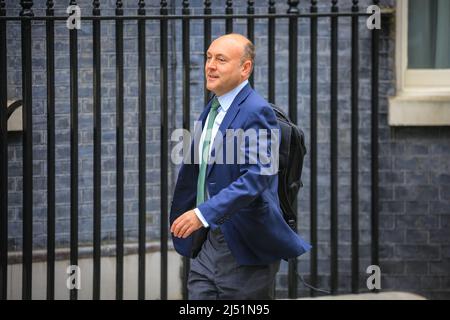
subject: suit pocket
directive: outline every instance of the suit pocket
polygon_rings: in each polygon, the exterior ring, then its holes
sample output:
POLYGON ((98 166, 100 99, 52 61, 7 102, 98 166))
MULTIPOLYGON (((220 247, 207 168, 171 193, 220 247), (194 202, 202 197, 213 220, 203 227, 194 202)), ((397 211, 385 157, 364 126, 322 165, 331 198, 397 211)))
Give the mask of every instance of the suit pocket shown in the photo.
POLYGON ((213 195, 217 194, 217 189, 216 182, 207 182, 208 190, 210 197, 215 196, 213 195))
POLYGON ((266 220, 269 214, 269 207, 268 203, 261 203, 257 206, 254 206, 246 207, 240 210, 240 214, 241 214, 243 219, 248 219, 254 222, 264 223, 266 220))

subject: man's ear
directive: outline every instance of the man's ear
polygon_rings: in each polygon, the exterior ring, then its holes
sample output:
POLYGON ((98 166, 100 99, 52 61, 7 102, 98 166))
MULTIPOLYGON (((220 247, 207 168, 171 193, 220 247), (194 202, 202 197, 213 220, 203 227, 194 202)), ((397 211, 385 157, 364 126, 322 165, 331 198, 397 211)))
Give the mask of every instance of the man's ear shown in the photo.
POLYGON ((242 72, 249 76, 250 76, 250 75, 252 68, 252 64, 251 60, 247 60, 242 64, 243 70, 242 68, 242 72))

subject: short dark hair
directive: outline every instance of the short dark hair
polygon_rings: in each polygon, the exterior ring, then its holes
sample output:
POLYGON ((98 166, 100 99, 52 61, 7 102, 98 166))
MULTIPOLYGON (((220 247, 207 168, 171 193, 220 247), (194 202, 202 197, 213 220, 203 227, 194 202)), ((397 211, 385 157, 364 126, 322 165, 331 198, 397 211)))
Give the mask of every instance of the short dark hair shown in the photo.
POLYGON ((252 69, 250 73, 253 72, 255 56, 255 47, 251 41, 248 41, 246 45, 244 47, 244 51, 243 55, 241 59, 241 66, 246 60, 250 60, 252 64, 252 69))

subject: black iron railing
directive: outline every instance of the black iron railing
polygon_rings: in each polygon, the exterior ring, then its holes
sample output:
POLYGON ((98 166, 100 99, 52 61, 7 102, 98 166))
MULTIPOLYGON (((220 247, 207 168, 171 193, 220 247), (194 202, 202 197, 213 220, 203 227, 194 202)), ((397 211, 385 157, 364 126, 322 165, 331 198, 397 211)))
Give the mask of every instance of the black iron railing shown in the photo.
MULTIPOLYGON (((288 19, 289 29, 289 98, 288 103, 290 119, 297 122, 298 60, 298 19, 309 19, 310 23, 310 163, 310 231, 313 248, 310 258, 310 285, 317 286, 318 277, 317 234, 317 200, 317 116, 318 20, 322 18, 330 19, 331 38, 330 85, 331 128, 330 132, 331 160, 331 233, 330 286, 332 294, 338 290, 338 168, 337 164, 338 56, 338 18, 351 16, 351 188, 352 292, 358 292, 359 249, 358 166, 358 120, 359 20, 368 14, 358 6, 358 1, 354 1, 350 12, 340 12, 337 0, 331 1, 331 12, 318 12, 317 1, 310 1, 309 12, 299 12, 299 1, 287 1, 288 9, 286 13, 276 13, 275 1, 268 1, 267 13, 255 14, 254 1, 248 1, 247 14, 234 14, 232 1, 226 1, 225 14, 212 15, 211 1, 204 1, 203 15, 191 15, 189 1, 182 1, 182 15, 169 14, 166 1, 160 1, 160 15, 146 15, 145 1, 139 0, 136 15, 124 15, 123 1, 116 1, 115 16, 101 15, 100 0, 92 1, 92 15, 80 19, 91 21, 93 28, 93 103, 94 125, 94 181, 93 299, 100 299, 101 259, 101 124, 101 21, 115 20, 116 90, 116 158, 116 202, 116 299, 123 299, 124 262, 124 19, 137 21, 138 66, 139 158, 139 174, 138 291, 138 299, 145 299, 146 207, 146 34, 146 23, 150 20, 160 21, 160 39, 161 155, 160 159, 161 177, 161 231, 160 246, 161 252, 160 297, 167 300, 168 236, 168 66, 168 20, 176 19, 182 20, 183 82, 182 100, 183 108, 183 129, 190 129, 190 21, 199 18, 204 21, 204 46, 205 52, 211 40, 211 23, 215 20, 225 20, 226 33, 233 32, 233 19, 240 18, 246 19, 249 40, 254 40, 254 19, 268 19, 268 100, 275 104, 275 75, 276 71, 275 28, 277 19, 288 19)), ((55 50, 55 23, 65 22, 67 16, 54 16, 54 1, 47 1, 46 16, 34 16, 33 1, 21 0, 20 16, 6 16, 5 1, 0 1, 0 290, 0 299, 7 299, 8 212, 7 99, 7 40, 8 22, 16 20, 21 22, 23 127, 23 244, 22 299, 31 299, 32 279, 33 158, 32 133, 32 64, 31 25, 33 21, 44 20, 46 27, 47 121, 47 240, 47 299, 55 299, 55 50)), ((78 42, 78 31, 73 28, 70 32, 70 208, 70 265, 78 265, 78 157, 78 42)), ((378 264, 378 108, 379 30, 372 29, 371 63, 372 163, 371 254, 372 264, 378 264)), ((288 294, 291 299, 297 297, 297 260, 289 262, 288 281, 288 294)), ((184 276, 188 275, 189 261, 184 259, 184 276)), ((70 299, 77 299, 77 289, 72 289, 70 299)), ((187 295, 185 281, 182 294, 187 295)), ((76 1, 72 0, 67 4, 76 5, 76 1)), ((209 99, 205 88, 204 99, 209 99)))

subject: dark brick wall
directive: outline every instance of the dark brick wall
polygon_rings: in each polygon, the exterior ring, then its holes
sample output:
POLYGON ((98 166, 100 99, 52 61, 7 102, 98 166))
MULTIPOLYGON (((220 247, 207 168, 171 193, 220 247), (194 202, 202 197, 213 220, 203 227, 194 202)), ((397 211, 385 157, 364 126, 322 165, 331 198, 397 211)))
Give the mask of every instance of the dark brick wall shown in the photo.
MULTIPOLYGON (((380 49, 380 156, 380 249, 381 285, 383 290, 404 290, 423 294, 429 298, 450 298, 450 128, 390 128, 387 123, 387 97, 395 95, 395 19, 385 18, 382 25, 380 49)), ((341 18, 339 22, 339 71, 338 152, 339 184, 338 193, 339 215, 339 293, 350 292, 351 269, 350 170, 350 91, 351 53, 350 18, 341 18)), ((328 289, 330 277, 330 54, 330 27, 328 18, 320 18, 318 34, 318 188, 319 288, 328 289)), ((88 22, 83 22, 79 40, 79 99, 80 245, 89 245, 92 241, 93 180, 92 55, 92 29, 88 22)), ((70 208, 69 77, 68 32, 63 22, 57 24, 56 47, 56 170, 57 246, 67 246, 69 239, 69 212, 70 208)), ((105 21, 102 25, 102 237, 104 243, 113 242, 115 235, 115 69, 114 24, 105 21)), ((46 150, 45 25, 35 21, 33 25, 34 195, 34 248, 46 248, 46 150)), ((137 159, 138 140, 137 125, 138 96, 137 75, 137 30, 135 22, 125 22, 125 170, 125 214, 126 242, 137 241, 138 182, 137 159)), ((372 40, 362 18, 360 24, 360 123, 359 136, 360 202, 360 292, 367 292, 365 270, 370 264, 370 146, 370 47, 372 40)), ((147 240, 159 239, 159 145, 159 23, 147 22, 147 240)), ((9 158, 9 250, 21 250, 21 193, 22 187, 21 134, 10 135, 9 158)), ((177 21, 169 24, 169 106, 170 130, 181 127, 182 82, 181 23, 177 21)), ((309 19, 299 19, 298 122, 305 131, 308 144, 310 127, 309 110, 310 55, 309 48, 309 19)), ((191 25, 191 124, 203 108, 203 22, 195 20, 191 25)), ((285 109, 288 104, 288 27, 286 18, 277 22, 276 45, 276 103, 285 109)), ((20 28, 18 23, 8 23, 8 99, 21 97, 21 77, 20 28)), ((255 26, 255 43, 257 50, 255 73, 255 89, 267 98, 267 26, 264 20, 257 20, 255 26)), ((308 240, 310 232, 309 180, 309 152, 304 167, 304 186, 299 197, 299 232, 308 240)), ((283 263, 278 278, 278 297, 285 297, 287 292, 286 264, 283 263)), ((299 272, 309 281, 309 253, 299 258, 299 272)), ((213 37, 223 34, 226 29, 221 21, 213 24, 213 37)), ((102 1, 103 14, 113 14, 114 1, 102 1)), ((8 14, 15 15, 19 12, 17 2, 11 0, 7 2, 8 14)), ((245 20, 235 20, 234 31, 246 34, 245 20)), ((159 1, 147 1, 148 14, 157 13, 159 1)), ((91 1, 79 1, 83 14, 90 14, 91 1)), ((245 12, 246 1, 234 1, 235 12, 245 12)), ((124 1, 129 14, 134 14, 138 2, 124 1)), ((202 1, 190 1, 194 13, 201 13, 202 1)), ((35 1, 36 15, 42 15, 45 1, 35 1)), ((213 1, 213 12, 223 12, 224 2, 213 1)), ((339 1, 341 11, 350 11, 351 1, 339 1)), ((256 12, 266 12, 266 2, 256 1, 256 12)), ((286 1, 276 1, 277 12, 286 12, 286 1)), ((329 10, 331 1, 319 1, 319 10, 329 10)), ((299 296, 307 296, 310 291, 299 282, 299 296)), ((57 14, 64 14, 64 6, 57 0, 57 14)), ((301 10, 308 11, 309 1, 300 1, 301 10)), ((181 1, 167 1, 176 4, 175 12, 180 13, 181 1)), ((170 180, 174 182, 176 169, 172 167, 170 180)), ((382 1, 383 5, 393 6, 394 1, 382 1)), ((364 10, 370 1, 361 1, 364 10)))
POLYGON ((384 194, 381 204, 381 218, 390 220, 389 226, 380 233, 380 240, 386 254, 381 261, 381 268, 385 271, 384 281, 385 287, 402 289, 420 292, 430 298, 450 298, 449 275, 450 266, 449 225, 450 201, 449 203, 450 133, 450 128, 397 128, 390 131, 389 141, 385 143, 386 156, 381 158, 386 165, 386 170, 380 170, 380 187, 384 194))

